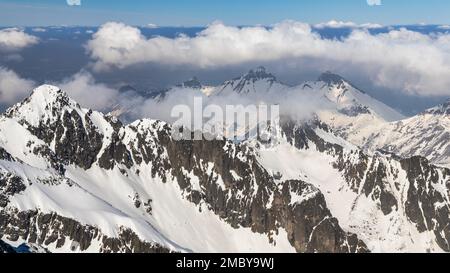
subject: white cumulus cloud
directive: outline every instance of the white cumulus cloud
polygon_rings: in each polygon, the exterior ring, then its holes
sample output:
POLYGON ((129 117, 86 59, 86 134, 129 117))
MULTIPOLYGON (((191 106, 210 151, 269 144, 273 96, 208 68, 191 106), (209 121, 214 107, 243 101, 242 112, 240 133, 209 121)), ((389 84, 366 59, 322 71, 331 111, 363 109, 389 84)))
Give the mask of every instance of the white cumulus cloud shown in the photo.
POLYGON ((36 37, 26 33, 22 30, 15 28, 10 28, 6 29, 0 30, 0 51, 16 51, 35 44, 40 40, 36 37))
POLYGON ((2 67, 0 67, 0 104, 10 104, 15 103, 19 101, 29 95, 35 85, 34 81, 23 79, 13 71, 2 67))
POLYGON ((114 106, 118 102, 119 92, 115 89, 109 87, 101 83, 97 83, 90 73, 82 71, 66 79, 61 82, 55 84, 63 90, 72 98, 83 106, 91 109, 98 110, 103 110, 108 109, 114 106))
POLYGON ((144 103, 145 99, 134 91, 120 92, 118 89, 99 82, 95 79, 91 73, 83 70, 59 82, 52 83, 59 87, 67 93, 72 98, 84 107, 95 110, 105 112, 109 112, 118 105, 126 109, 131 109, 144 103))
MULTIPOLYGON (((119 104, 127 109, 144 103, 145 99, 135 92, 131 91, 124 93, 103 83, 97 82, 89 72, 81 71, 63 80, 55 82, 48 82, 51 84, 59 87, 67 93, 72 98, 84 107, 95 110, 106 112, 112 110, 115 106, 119 104)), ((31 80, 23 78, 13 71, 4 67, 0 67, 0 104, 10 106, 19 102, 30 95, 33 89, 37 87, 37 83, 31 80)))
POLYGON ((290 62, 310 60, 327 67, 338 64, 348 70, 352 70, 369 79, 379 86, 419 95, 450 95, 450 35, 446 34, 427 35, 405 29, 395 30, 385 33, 373 35, 363 28, 355 28, 348 37, 337 40, 325 39, 313 30, 310 25, 293 21, 286 21, 269 28, 255 26, 239 28, 218 23, 211 24, 194 37, 180 36, 173 38, 159 37, 145 38, 138 28, 119 23, 111 22, 104 25, 96 32, 86 46, 89 53, 95 64, 95 69, 122 68, 141 63, 154 63, 170 65, 189 65, 201 68, 210 68, 249 63, 274 62, 290 62))
POLYGON ((369 29, 382 28, 383 26, 379 24, 369 23, 361 24, 357 24, 353 22, 347 22, 343 21, 331 20, 331 21, 314 25, 315 28, 320 28, 318 29, 325 28, 356 28, 369 29))

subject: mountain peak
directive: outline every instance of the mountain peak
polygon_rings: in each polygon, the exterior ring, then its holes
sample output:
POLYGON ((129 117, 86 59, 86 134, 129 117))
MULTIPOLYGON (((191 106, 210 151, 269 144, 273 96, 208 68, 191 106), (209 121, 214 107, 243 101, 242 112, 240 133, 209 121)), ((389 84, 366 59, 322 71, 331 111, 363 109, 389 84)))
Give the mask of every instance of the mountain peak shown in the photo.
POLYGON ((433 108, 429 109, 425 111, 426 114, 443 115, 450 115, 450 99, 447 100, 447 101, 442 104, 439 105, 433 108))
POLYGON ((345 82, 347 82, 344 78, 339 75, 333 73, 329 71, 326 71, 319 76, 318 81, 324 82, 328 84, 329 85, 336 85, 341 84, 345 82))
POLYGON ((138 90, 131 85, 123 85, 125 86, 121 86, 119 89, 119 93, 134 92, 135 92, 138 90))
POLYGON ((329 71, 326 71, 320 75, 317 81, 327 83, 328 87, 337 86, 341 89, 347 90, 346 89, 348 88, 344 87, 347 85, 352 87, 356 90, 364 94, 365 94, 365 92, 358 88, 349 81, 347 80, 343 77, 337 74, 333 73, 329 71))
POLYGON ((263 92, 267 92, 275 86, 279 89, 283 89, 285 86, 279 82, 277 80, 275 76, 267 71, 265 67, 259 65, 259 67, 252 69, 245 74, 232 80, 225 82, 222 87, 220 92, 232 92, 248 94, 248 93, 263 92))
POLYGON ((34 89, 30 96, 21 102, 13 106, 6 111, 6 115, 9 117, 14 117, 20 120, 27 120, 31 124, 35 124, 43 117, 47 117, 59 115, 65 107, 73 108, 73 109, 81 107, 74 101, 63 91, 58 87, 51 85, 45 84, 34 89))
POLYGON ((181 84, 177 85, 179 87, 190 88, 197 89, 201 89, 203 87, 201 83, 198 79, 198 78, 194 76, 194 77, 186 81, 181 84))
POLYGON ((253 81, 264 79, 268 79, 274 81, 276 81, 276 77, 272 74, 268 72, 267 71, 265 67, 261 66, 258 67, 254 69, 252 69, 242 77, 243 79, 250 80, 255 80, 253 81))
POLYGON ((34 89, 30 96, 21 104, 28 103, 32 103, 37 105, 45 106, 50 104, 55 105, 53 104, 58 104, 62 106, 66 106, 70 104, 77 104, 71 100, 67 94, 62 90, 59 87, 47 84, 44 84, 34 89))
POLYGON ((63 93, 61 89, 59 87, 47 84, 44 84, 34 89, 31 95, 32 97, 34 96, 38 96, 46 98, 53 98, 58 96, 63 95, 63 93))

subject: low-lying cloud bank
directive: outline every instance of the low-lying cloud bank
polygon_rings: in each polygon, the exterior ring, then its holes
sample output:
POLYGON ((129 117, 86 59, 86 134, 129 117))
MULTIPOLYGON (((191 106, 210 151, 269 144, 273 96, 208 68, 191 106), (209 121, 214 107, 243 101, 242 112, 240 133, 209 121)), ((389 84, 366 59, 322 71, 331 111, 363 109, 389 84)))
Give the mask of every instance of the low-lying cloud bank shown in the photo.
POLYGON ((13 71, 2 67, 0 67, 0 104, 10 105, 15 103, 21 100, 30 94, 30 91, 34 88, 35 84, 33 81, 22 78, 13 71))
MULTIPOLYGON (((260 27, 240 27, 227 26, 221 23, 213 23, 194 37, 189 37, 181 35, 175 38, 158 37, 146 38, 138 28, 115 22, 104 24, 93 36, 86 46, 96 69, 123 68, 142 63, 156 63, 168 65, 186 65, 207 69, 248 63, 267 62, 299 61, 312 60, 322 64, 336 64, 345 65, 347 70, 356 72, 373 81, 375 85, 416 95, 431 96, 444 96, 450 94, 450 34, 437 34, 427 35, 405 29, 395 30, 386 33, 372 34, 364 27, 354 28, 349 36, 339 40, 324 39, 308 24, 292 21, 285 21, 270 28, 260 27)), ((338 21, 335 25, 341 25, 338 21)))
POLYGON ((369 23, 361 24, 357 24, 353 22, 349 21, 342 21, 332 20, 327 22, 314 25, 315 28, 323 29, 324 28, 330 28, 334 29, 345 28, 352 28, 371 29, 375 29, 382 28, 383 26, 379 24, 369 23))
POLYGON ((38 43, 39 39, 37 37, 30 35, 26 33, 22 30, 15 28, 4 29, 0 30, 0 51, 17 51, 30 46, 38 43))
MULTIPOLYGON (((225 112, 226 106, 243 106, 264 104, 268 105, 280 105, 280 114, 289 116, 299 119, 307 118, 318 109, 324 109, 330 106, 320 97, 319 93, 311 92, 287 92, 282 94, 276 93, 263 93, 242 95, 235 92, 221 94, 214 96, 208 96, 197 89, 173 87, 162 99, 147 98, 132 90, 124 92, 96 81, 92 75, 85 70, 58 82, 49 82, 63 90, 83 107, 107 113, 111 111, 120 115, 123 121, 128 122, 143 118, 149 118, 163 120, 171 123, 177 120, 171 113, 175 106, 183 105, 194 111, 195 100, 201 99, 203 108, 213 105, 220 108, 225 112)), ((34 88, 38 86, 36 82, 22 78, 13 71, 5 68, 0 68, 0 105, 10 106, 29 96, 34 88)))
MULTIPOLYGON (((119 92, 119 90, 108 86, 102 83, 97 82, 89 72, 82 71, 60 82, 53 83, 63 90, 72 98, 86 108, 106 112, 119 108, 128 110, 143 104, 146 99, 134 91, 123 92, 119 92)), ((137 118, 141 118, 142 116, 136 116, 137 118)))
POLYGON ((318 109, 325 109, 331 106, 320 97, 319 93, 311 92, 296 92, 295 89, 282 94, 272 93, 260 93, 242 95, 235 92, 228 93, 212 96, 208 96, 197 89, 174 87, 166 94, 163 99, 145 97, 134 91, 121 92, 102 83, 97 82, 89 72, 82 71, 60 82, 52 83, 58 86, 70 96, 84 107, 104 112, 114 111, 116 115, 121 113, 123 121, 128 122, 143 118, 149 118, 163 120, 171 123, 177 120, 171 113, 175 106, 184 105, 193 111, 195 109, 195 100, 201 99, 204 108, 210 105, 218 106, 225 111, 227 106, 243 106, 263 104, 268 105, 279 105, 281 114, 290 116, 297 119, 303 119, 307 118, 318 109))
MULTIPOLYGON (((64 90, 72 98, 78 102, 84 107, 101 111, 109 111, 117 104, 122 101, 125 102, 124 106, 128 106, 128 103, 132 103, 137 95, 133 94, 121 94, 118 90, 109 87, 104 84, 96 82, 92 75, 84 71, 80 72, 59 82, 49 82, 64 90)), ((0 105, 10 106, 22 100, 31 94, 32 90, 38 86, 39 84, 31 80, 20 77, 17 73, 7 68, 0 67, 0 105)))
MULTIPOLYGON (((136 119, 144 117, 148 117, 155 119, 163 120, 170 123, 176 122, 179 118, 171 112, 181 105, 190 110, 192 115, 198 110, 207 111, 207 108, 221 109, 222 113, 226 116, 228 107, 239 109, 239 114, 246 114, 246 111, 254 112, 251 107, 257 107, 263 105, 270 109, 277 105, 279 110, 279 114, 283 116, 288 116, 297 120, 303 120, 311 118, 314 113, 319 109, 324 110, 329 109, 333 109, 333 105, 328 101, 323 99, 319 92, 306 92, 299 87, 288 90, 284 90, 283 94, 275 92, 260 92, 245 94, 240 94, 236 92, 222 93, 211 96, 207 96, 198 90, 187 88, 174 88, 161 100, 147 99, 135 104, 132 111, 128 116, 132 119, 136 119), (201 107, 198 107, 200 102, 201 107)), ((211 121, 218 117, 211 117, 211 121)))

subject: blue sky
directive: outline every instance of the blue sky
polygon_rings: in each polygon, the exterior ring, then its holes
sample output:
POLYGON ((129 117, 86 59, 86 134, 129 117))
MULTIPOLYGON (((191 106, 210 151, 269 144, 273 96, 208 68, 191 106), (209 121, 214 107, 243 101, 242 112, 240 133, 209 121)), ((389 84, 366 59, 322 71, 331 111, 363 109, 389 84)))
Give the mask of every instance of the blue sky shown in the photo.
POLYGON ((20 25, 24 26, 49 25, 99 25, 107 21, 121 21, 129 24, 138 25, 154 24, 169 26, 200 26, 205 25, 215 20, 219 20, 231 25, 246 25, 263 24, 267 25, 287 19, 291 19, 311 23, 318 23, 334 19, 359 23, 402 24, 426 23, 431 24, 450 24, 450 1, 446 0, 382 0, 382 6, 369 6, 366 0, 204 0, 135 0, 131 1, 117 0, 82 0, 82 6, 68 6, 66 0, 0 0, 0 25, 9 26, 20 25))

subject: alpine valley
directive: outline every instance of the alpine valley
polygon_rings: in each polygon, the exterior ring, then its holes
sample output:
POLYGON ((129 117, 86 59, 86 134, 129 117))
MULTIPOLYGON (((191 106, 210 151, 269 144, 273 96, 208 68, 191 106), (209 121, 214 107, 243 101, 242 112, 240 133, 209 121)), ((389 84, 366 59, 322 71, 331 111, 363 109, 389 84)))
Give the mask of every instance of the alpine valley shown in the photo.
POLYGON ((450 103, 446 102, 419 115, 407 118, 390 107, 373 98, 338 75, 327 71, 316 80, 292 87, 280 82, 264 68, 259 67, 242 76, 215 87, 203 86, 196 78, 167 90, 154 98, 161 103, 170 98, 170 93, 182 90, 197 92, 211 98, 233 94, 245 98, 263 99, 276 96, 280 101, 312 93, 324 107, 318 108, 306 119, 283 114, 280 124, 268 128, 271 137, 267 142, 253 136, 238 142, 232 139, 177 141, 172 138, 172 124, 160 120, 144 119, 124 124, 117 115, 102 113, 84 108, 58 87, 46 85, 36 88, 29 97, 7 110, 0 119, 0 252, 146 252, 325 252, 342 253, 387 252, 450 252, 450 103))

